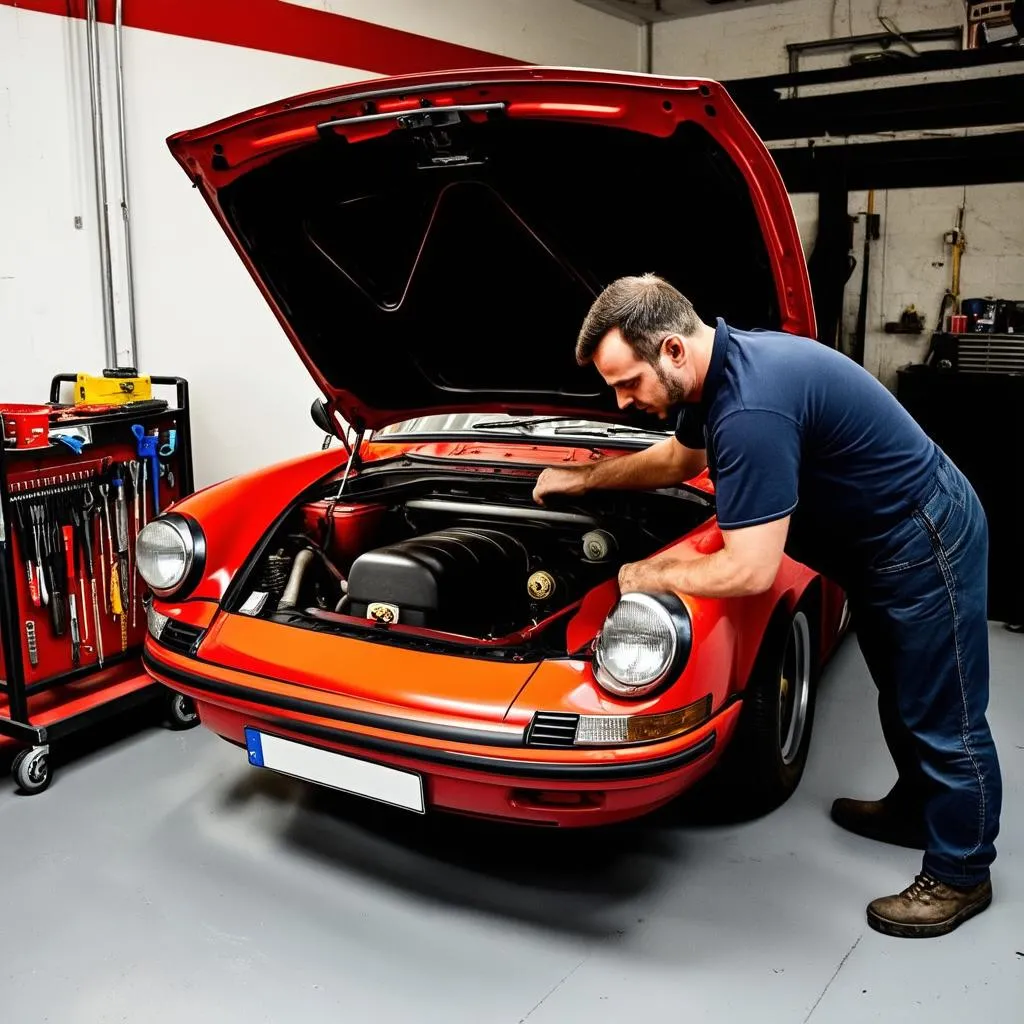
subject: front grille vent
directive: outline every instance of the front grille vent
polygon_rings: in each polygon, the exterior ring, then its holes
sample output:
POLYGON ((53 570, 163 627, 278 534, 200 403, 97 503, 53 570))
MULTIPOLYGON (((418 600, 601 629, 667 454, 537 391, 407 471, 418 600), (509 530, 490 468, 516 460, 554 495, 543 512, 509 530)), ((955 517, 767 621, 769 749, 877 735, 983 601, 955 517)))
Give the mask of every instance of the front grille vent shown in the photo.
POLYGON ((159 641, 162 645, 180 654, 189 655, 193 654, 204 632, 202 628, 172 620, 168 620, 160 634, 159 641))
POLYGON ((537 712, 534 717, 527 736, 527 744, 531 746, 556 747, 568 748, 573 746, 580 715, 567 713, 537 712))

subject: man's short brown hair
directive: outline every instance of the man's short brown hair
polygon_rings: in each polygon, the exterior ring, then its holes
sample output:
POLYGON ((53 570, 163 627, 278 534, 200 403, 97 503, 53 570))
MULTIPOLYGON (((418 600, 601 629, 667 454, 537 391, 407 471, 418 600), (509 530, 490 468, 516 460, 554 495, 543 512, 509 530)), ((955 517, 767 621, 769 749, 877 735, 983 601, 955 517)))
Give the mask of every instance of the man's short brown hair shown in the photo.
POLYGON ((688 337, 697 333, 701 323, 690 301, 668 282, 653 274, 619 278, 606 287, 593 303, 582 325, 575 348, 577 362, 582 366, 590 363, 599 344, 610 331, 617 328, 638 357, 656 365, 662 340, 671 333, 688 337))

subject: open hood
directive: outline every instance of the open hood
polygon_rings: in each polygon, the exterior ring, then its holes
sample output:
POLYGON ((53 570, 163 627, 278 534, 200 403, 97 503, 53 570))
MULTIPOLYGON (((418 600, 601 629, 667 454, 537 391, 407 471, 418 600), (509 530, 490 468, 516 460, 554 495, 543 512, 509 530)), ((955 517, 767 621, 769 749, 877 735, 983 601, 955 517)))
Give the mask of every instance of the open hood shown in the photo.
POLYGON ((787 192, 765 147, 718 83, 622 73, 527 67, 387 78, 293 98, 169 138, 169 147, 212 208, 331 407, 350 423, 371 428, 428 413, 472 411, 563 414, 594 419, 625 419, 594 368, 576 366, 573 349, 580 324, 597 293, 617 276, 651 271, 662 275, 688 296, 707 323, 720 315, 736 327, 773 327, 809 335, 815 328, 806 267, 787 192))

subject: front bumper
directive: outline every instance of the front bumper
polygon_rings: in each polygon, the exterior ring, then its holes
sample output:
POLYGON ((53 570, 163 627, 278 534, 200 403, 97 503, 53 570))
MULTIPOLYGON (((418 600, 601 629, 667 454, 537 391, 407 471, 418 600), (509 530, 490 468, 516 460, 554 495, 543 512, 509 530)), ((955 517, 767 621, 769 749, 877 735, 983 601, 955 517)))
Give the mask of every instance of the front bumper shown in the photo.
POLYGON ((265 679, 163 651, 150 641, 144 653, 144 666, 160 682, 194 699, 203 725, 244 749, 246 726, 287 738, 414 772, 423 776, 428 807, 478 816, 547 825, 602 825, 640 816, 673 798, 706 774, 717 761, 733 731, 741 705, 735 701, 694 731, 672 740, 644 747, 548 749, 526 747, 523 728, 497 730, 369 713, 326 700, 324 693, 265 679))

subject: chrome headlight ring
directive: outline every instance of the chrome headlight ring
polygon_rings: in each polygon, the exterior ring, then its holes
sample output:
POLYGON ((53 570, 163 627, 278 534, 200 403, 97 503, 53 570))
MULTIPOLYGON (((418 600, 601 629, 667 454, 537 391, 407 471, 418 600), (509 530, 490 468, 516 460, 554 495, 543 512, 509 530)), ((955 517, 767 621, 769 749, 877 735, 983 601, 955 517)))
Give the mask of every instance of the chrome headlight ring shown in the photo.
POLYGON ((594 676, 601 688, 615 697, 636 698, 649 696, 681 672, 689 656, 692 642, 692 624, 685 604, 674 594, 629 593, 621 597, 606 618, 594 647, 594 676))
POLYGON ((195 586, 205 566, 206 554, 206 541, 204 533, 196 521, 179 513, 167 513, 154 519, 141 530, 136 541, 136 563, 140 574, 154 595, 163 598, 179 595, 195 586))

